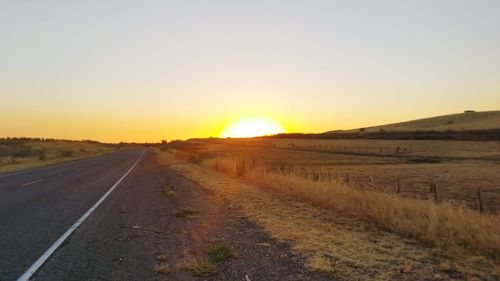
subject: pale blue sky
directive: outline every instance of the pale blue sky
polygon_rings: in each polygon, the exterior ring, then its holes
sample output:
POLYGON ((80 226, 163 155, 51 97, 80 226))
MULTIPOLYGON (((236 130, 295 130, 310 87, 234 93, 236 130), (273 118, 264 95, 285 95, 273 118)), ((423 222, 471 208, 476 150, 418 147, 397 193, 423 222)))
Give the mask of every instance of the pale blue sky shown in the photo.
POLYGON ((0 136, 14 135, 135 141, 214 136, 228 122, 243 115, 265 115, 277 119, 292 131, 315 132, 371 125, 462 111, 466 109, 487 110, 500 109, 500 1, 182 1, 0 1, 0 136))

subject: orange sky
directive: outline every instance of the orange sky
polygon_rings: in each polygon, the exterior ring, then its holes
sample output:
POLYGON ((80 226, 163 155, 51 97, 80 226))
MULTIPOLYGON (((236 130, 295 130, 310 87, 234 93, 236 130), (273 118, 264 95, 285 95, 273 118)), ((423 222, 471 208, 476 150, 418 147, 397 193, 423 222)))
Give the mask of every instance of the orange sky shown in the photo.
POLYGON ((99 140, 108 142, 129 141, 153 141, 218 136, 227 124, 246 116, 262 116, 279 122, 290 132, 318 132, 367 126, 459 112, 467 109, 482 110, 500 110, 500 22, 498 1, 309 1, 193 1, 139 2, 65 1, 51 3, 11 1, 0 3, 0 62, 0 137, 20 136, 99 140))

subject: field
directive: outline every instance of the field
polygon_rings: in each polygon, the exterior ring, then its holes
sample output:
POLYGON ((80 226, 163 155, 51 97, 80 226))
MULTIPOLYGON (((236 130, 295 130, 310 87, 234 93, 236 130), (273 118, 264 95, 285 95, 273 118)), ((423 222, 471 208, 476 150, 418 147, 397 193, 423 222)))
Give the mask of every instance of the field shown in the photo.
POLYGON ((449 130, 460 131, 485 130, 498 129, 500 122, 500 111, 485 111, 483 112, 469 112, 426 118, 415 120, 384 125, 346 131, 344 132, 354 132, 358 131, 369 132, 376 132, 383 131, 387 132, 394 131, 402 132, 421 131, 445 131, 449 130))
POLYGON ((59 163, 99 155, 115 151, 120 148, 119 146, 103 144, 92 141, 76 141, 58 140, 28 139, 19 138, 15 139, 0 139, 0 173, 9 172, 59 163))
POLYGON ((400 234, 433 244, 457 246, 495 255, 500 255, 500 246, 498 209, 500 176, 497 171, 499 162, 498 143, 407 141, 364 140, 352 141, 345 140, 339 141, 297 140, 228 139, 224 140, 202 140, 173 144, 177 156, 202 165, 287 194, 301 200, 324 208, 337 210, 346 215, 360 218, 400 234))
POLYGON ((191 146, 201 158, 225 155, 241 156, 249 158, 255 165, 264 166, 268 170, 281 170, 314 181, 340 183, 359 189, 372 190, 388 193, 396 193, 400 196, 422 199, 434 199, 435 194, 438 202, 450 202, 476 210, 482 208, 483 212, 496 213, 500 210, 500 175, 500 142, 444 141, 384 140, 312 140, 290 139, 258 139, 228 140, 206 140, 195 143, 191 146), (435 185, 435 192, 430 188, 435 185))
POLYGON ((174 142, 162 147, 163 154, 185 161, 173 165, 183 175, 207 187, 216 194, 222 193, 229 197, 229 204, 237 206, 262 225, 277 238, 291 241, 295 250, 305 255, 311 268, 322 271, 333 272, 341 279, 402 280, 419 280, 423 279, 444 280, 452 279, 469 280, 476 278, 500 277, 500 270, 496 265, 500 254, 500 218, 498 214, 500 198, 500 176, 498 172, 500 160, 500 142, 361 140, 255 139, 200 139, 183 142, 174 142), (253 190, 248 184, 259 188, 253 190), (368 248, 370 253, 363 254, 368 248))

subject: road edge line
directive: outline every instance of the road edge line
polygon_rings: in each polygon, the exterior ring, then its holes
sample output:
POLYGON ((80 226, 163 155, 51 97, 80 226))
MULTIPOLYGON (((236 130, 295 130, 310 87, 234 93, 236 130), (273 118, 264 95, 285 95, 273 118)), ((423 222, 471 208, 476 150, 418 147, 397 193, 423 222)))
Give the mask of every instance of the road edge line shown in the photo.
POLYGON ((113 185, 88 211, 79 219, 47 250, 45 252, 39 259, 32 264, 30 268, 17 279, 17 281, 28 281, 32 276, 48 259, 68 237, 89 217, 93 212, 113 191, 121 182, 136 166, 145 154, 146 154, 147 150, 141 154, 141 155, 123 176, 116 182, 113 185))

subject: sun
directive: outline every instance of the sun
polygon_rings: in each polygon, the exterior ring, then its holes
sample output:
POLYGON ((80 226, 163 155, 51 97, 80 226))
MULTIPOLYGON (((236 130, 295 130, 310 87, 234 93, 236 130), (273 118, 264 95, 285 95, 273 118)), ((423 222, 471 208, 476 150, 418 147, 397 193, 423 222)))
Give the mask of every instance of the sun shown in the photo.
POLYGON ((220 137, 224 138, 229 137, 236 138, 253 137, 260 136, 277 134, 286 132, 283 126, 278 122, 272 119, 264 117, 245 117, 237 120, 229 124, 224 128, 220 134, 220 137))

